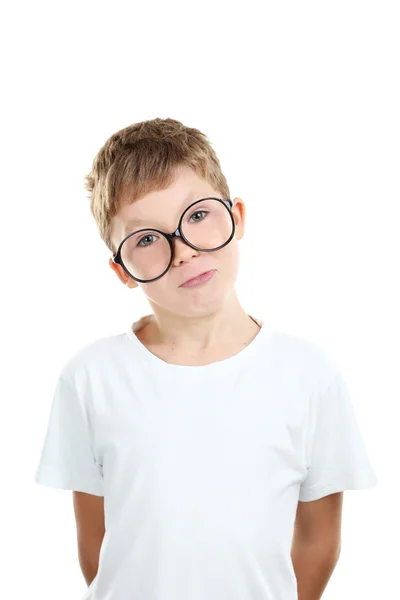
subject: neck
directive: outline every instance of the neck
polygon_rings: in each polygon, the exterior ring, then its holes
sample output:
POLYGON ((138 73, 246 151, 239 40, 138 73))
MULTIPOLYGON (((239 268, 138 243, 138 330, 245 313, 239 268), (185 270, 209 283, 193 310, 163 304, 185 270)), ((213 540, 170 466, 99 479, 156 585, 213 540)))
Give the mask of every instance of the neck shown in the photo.
POLYGON ((157 305, 153 307, 154 318, 147 326, 146 337, 153 344, 159 346, 166 346, 170 348, 187 350, 194 353, 211 352, 216 349, 225 346, 240 343, 259 329, 259 327, 244 310, 241 306, 235 294, 227 303, 212 312, 205 312, 201 315, 187 316, 168 312, 157 305))

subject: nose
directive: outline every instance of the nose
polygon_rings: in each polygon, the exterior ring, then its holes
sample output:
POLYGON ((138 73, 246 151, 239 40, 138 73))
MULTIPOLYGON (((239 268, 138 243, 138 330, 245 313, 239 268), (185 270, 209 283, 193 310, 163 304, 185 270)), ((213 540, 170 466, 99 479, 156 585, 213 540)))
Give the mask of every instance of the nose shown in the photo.
POLYGON ((188 245, 185 241, 179 238, 175 238, 172 242, 173 244, 174 252, 173 265, 175 266, 179 265, 181 261, 188 262, 191 258, 199 255, 200 251, 197 250, 188 245))

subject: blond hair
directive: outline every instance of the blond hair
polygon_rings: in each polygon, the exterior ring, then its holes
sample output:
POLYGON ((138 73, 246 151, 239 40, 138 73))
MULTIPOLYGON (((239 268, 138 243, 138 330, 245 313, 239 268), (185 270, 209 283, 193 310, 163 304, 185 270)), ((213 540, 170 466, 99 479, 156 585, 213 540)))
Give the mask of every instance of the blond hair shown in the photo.
POLYGON ((186 165, 212 185, 219 193, 222 199, 230 199, 230 192, 226 179, 222 172, 219 160, 207 137, 197 129, 184 126, 181 122, 171 118, 156 118, 133 124, 114 133, 105 143, 94 158, 91 172, 85 176, 85 189, 89 192, 90 208, 101 237, 113 254, 117 251, 111 239, 111 219, 117 213, 121 200, 121 194, 127 190, 132 202, 152 191, 165 189, 173 182, 175 168, 186 165))

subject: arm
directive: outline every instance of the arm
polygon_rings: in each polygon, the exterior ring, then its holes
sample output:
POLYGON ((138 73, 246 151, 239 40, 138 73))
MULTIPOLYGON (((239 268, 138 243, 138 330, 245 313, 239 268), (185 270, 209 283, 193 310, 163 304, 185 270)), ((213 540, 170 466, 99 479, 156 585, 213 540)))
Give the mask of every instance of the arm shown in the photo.
POLYGON ((105 534, 104 505, 104 497, 76 491, 73 491, 73 501, 77 532, 78 549, 79 563, 87 585, 89 586, 97 574, 101 545, 105 534))
POLYGON ((343 492, 339 492, 324 497, 314 501, 306 502, 299 501, 297 511, 291 552, 291 556, 296 576, 298 588, 298 600, 320 600, 339 558, 341 547, 341 523, 343 496, 343 492))

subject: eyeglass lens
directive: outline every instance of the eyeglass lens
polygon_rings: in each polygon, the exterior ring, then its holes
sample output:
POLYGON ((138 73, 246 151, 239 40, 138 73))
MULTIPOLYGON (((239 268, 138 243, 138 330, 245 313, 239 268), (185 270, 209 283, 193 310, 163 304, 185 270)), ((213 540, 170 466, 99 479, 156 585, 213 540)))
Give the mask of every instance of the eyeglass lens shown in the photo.
MULTIPOLYGON (((230 212, 222 202, 212 199, 207 199, 196 204, 186 212, 182 220, 181 229, 183 236, 192 244, 202 250, 210 250, 218 248, 227 242, 232 233, 233 226, 230 212)), ((169 242, 165 236, 152 229, 143 230, 133 234, 126 239, 121 249, 121 257, 124 265, 131 275, 142 280, 149 280, 159 277, 167 268, 171 258, 171 250, 169 242)))

